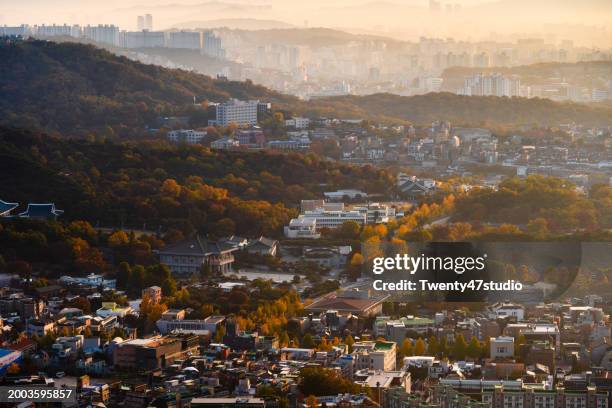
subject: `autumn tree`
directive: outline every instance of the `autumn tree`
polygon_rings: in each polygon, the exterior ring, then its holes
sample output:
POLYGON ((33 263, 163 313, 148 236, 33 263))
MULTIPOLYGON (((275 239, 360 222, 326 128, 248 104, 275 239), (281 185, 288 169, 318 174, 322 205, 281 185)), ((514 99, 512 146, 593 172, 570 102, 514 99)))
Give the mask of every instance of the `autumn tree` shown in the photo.
POLYGON ((129 237, 123 230, 120 230, 113 233, 109 236, 107 241, 109 246, 112 247, 118 247, 127 245, 130 242, 129 237))
POLYGON ((414 354, 413 350, 413 346, 412 342, 409 338, 405 338, 402 343, 401 347, 400 348, 400 356, 405 357, 411 356, 414 354))
POLYGON ((414 348, 414 355, 419 356, 425 355, 426 347, 424 340, 423 339, 419 337, 416 342, 414 348))
POLYGON ((352 336, 350 334, 346 336, 344 343, 347 345, 349 354, 350 352, 351 354, 353 350, 353 346, 355 342, 352 336))

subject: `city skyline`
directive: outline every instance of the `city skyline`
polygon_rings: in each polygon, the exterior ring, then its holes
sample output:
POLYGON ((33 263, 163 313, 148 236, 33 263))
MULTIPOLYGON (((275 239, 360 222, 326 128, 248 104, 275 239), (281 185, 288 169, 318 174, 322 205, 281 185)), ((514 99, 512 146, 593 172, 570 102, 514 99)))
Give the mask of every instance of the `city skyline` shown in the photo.
POLYGON ((0 15, 0 25, 37 24, 115 24, 124 29, 137 29, 137 15, 152 14, 156 21, 156 29, 167 30, 175 27, 196 28, 197 24, 212 20, 237 19, 264 20, 271 27, 284 25, 297 28, 312 27, 324 27, 342 29, 352 32, 376 34, 404 40, 413 40, 421 36, 446 37, 473 41, 487 39, 494 35, 500 39, 521 34, 525 36, 538 36, 559 41, 571 37, 576 43, 586 45, 611 46, 612 4, 602 0, 593 0, 577 2, 543 0, 535 2, 501 0, 497 1, 448 1, 442 0, 378 1, 374 2, 356 1, 310 2, 306 4, 295 1, 244 2, 240 1, 222 2, 198 1, 167 2, 162 0, 151 2, 130 1, 126 2, 109 1, 101 5, 91 2, 59 1, 45 1, 29 0, 24 2, 5 4, 0 15))

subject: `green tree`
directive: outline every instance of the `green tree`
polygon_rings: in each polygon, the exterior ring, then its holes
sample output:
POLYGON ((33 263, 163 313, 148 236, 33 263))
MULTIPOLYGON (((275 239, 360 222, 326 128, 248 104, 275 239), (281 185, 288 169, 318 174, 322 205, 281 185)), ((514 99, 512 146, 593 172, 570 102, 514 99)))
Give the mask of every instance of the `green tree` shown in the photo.
POLYGON ((358 239, 359 237, 361 226, 357 222, 353 221, 345 221, 340 227, 334 230, 334 236, 345 239, 358 239))
POLYGON ((466 351, 467 356, 472 357, 470 358, 476 359, 480 357, 481 353, 481 345, 477 338, 474 336, 472 336, 469 344, 466 351))
POLYGON ((217 343, 221 343, 223 340, 224 335, 225 337, 226 331, 226 330, 224 326, 219 326, 215 332, 215 334, 214 341, 217 343))
POLYGON ((446 336, 442 336, 441 340, 440 340, 438 348, 440 353, 441 357, 445 357, 448 356, 449 350, 446 336))
POLYGON ((306 348, 314 348, 315 346, 312 336, 310 334, 306 333, 302 338, 301 347, 306 348))
POLYGON ((452 353, 453 357, 457 360, 464 360, 466 356, 467 352, 467 344, 463 335, 463 334, 460 333, 455 336, 455 340, 453 344, 452 353))
POLYGON ((521 333, 518 337, 515 344, 514 350, 515 358, 519 358, 521 355, 521 351, 522 345, 526 344, 526 340, 525 335, 521 333))
POLYGON ((348 335, 347 335, 344 342, 347 346, 348 347, 348 351, 350 354, 353 350, 353 346, 355 342, 352 336, 350 334, 348 335))
POLYGON ((285 331, 284 331, 280 334, 279 339, 279 343, 280 347, 286 347, 289 345, 290 341, 290 339, 288 333, 285 331))
POLYGON ((433 335, 429 337, 428 342, 428 354, 432 356, 436 356, 438 354, 439 350, 439 346, 438 341, 436 336, 433 335))
POLYGON ((116 284, 117 288, 122 290, 126 290, 131 280, 131 269, 130 264, 124 261, 119 264, 117 272, 116 280, 116 284))

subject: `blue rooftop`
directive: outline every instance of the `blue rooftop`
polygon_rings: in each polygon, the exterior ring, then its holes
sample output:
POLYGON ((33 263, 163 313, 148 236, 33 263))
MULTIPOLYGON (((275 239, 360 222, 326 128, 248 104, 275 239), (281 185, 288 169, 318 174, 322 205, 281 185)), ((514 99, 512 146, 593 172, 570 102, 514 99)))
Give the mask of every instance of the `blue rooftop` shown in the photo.
POLYGON ((29 218, 41 218, 48 219, 55 218, 63 213, 64 211, 55 208, 55 204, 52 203, 40 204, 29 203, 26 211, 19 214, 20 217, 29 218))
POLYGON ((18 203, 11 203, 0 200, 0 216, 8 216, 11 211, 15 209, 18 205, 18 203))

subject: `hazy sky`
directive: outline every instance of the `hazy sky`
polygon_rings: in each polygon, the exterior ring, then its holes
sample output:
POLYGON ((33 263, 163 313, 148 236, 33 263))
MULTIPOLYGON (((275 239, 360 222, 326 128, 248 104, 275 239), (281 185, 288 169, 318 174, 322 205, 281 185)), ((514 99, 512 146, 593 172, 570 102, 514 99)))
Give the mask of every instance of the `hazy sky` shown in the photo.
POLYGON ((250 18, 276 20, 298 26, 319 26, 350 29, 382 34, 405 39, 417 38, 422 35, 441 37, 451 36, 461 39, 491 39, 492 33, 505 34, 547 35, 551 41, 569 39, 588 45, 608 46, 612 38, 612 0, 440 0, 442 11, 433 13, 429 8, 429 0, 184 0, 7 0, 0 0, 0 24, 13 25, 24 23, 31 24, 56 23, 85 24, 114 23, 125 29, 135 29, 137 15, 147 13, 153 14, 155 29, 166 29, 180 23, 232 18, 250 18))

